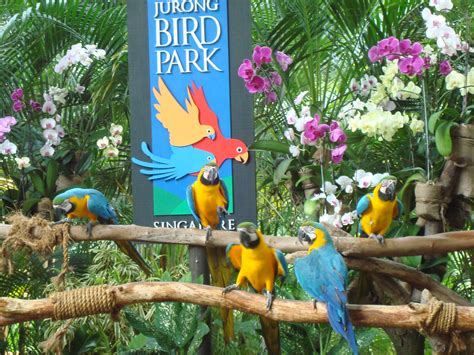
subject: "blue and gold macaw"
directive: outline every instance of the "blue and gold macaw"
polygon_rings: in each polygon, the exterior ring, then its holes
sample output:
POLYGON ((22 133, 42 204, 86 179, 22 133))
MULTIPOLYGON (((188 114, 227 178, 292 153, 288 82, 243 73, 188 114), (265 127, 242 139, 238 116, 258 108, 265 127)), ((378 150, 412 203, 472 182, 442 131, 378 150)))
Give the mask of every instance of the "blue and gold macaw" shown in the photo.
MULTIPOLYGON (((213 161, 202 168, 195 182, 187 188, 187 201, 193 215, 197 222, 206 229, 206 240, 211 236, 212 230, 219 229, 228 211, 228 193, 224 182, 220 179, 217 165, 213 161)), ((226 261, 225 251, 221 248, 207 247, 206 250, 208 263, 212 278, 212 285, 220 287, 224 287, 230 282, 231 274, 231 270, 226 261)), ((226 308, 221 308, 220 311, 224 327, 224 339, 227 344, 233 338, 234 330, 234 324, 232 311, 226 308)))
POLYGON ((345 338, 355 355, 359 353, 353 329, 346 306, 347 302, 346 286, 348 273, 346 265, 342 257, 337 251, 327 230, 322 224, 315 222, 306 222, 299 228, 298 237, 301 242, 305 241, 309 243, 308 255, 295 261, 295 272, 298 282, 301 286, 310 296, 314 298, 314 305, 316 309, 316 300, 327 304, 327 313, 330 324, 334 330, 345 338))
MULTIPOLYGON (((56 196, 53 201, 53 206, 56 211, 64 213, 67 218, 56 223, 61 223, 68 222, 72 219, 77 218, 87 218, 89 221, 87 225, 87 232, 90 238, 92 234, 92 228, 95 223, 108 224, 118 224, 118 219, 115 211, 105 196, 97 190, 93 189, 74 188, 56 196)), ((139 253, 133 246, 131 242, 125 241, 115 241, 121 251, 130 257, 147 275, 151 275, 151 270, 139 253)))
POLYGON ((401 215, 403 208, 401 201, 397 199, 395 191, 397 181, 395 177, 391 176, 386 176, 375 188, 373 193, 367 194, 358 201, 357 208, 357 213, 360 217, 359 230, 361 236, 375 239, 382 244, 384 243, 384 236, 388 230, 391 224, 393 219, 401 215))
MULTIPOLYGON (((227 257, 235 269, 239 271, 235 284, 226 287, 223 292, 225 294, 233 290, 246 286, 247 282, 257 293, 263 293, 267 298, 267 309, 270 310, 274 299, 274 284, 277 277, 281 277, 282 282, 288 273, 288 267, 283 253, 279 250, 271 248, 266 244, 262 234, 252 222, 243 222, 238 225, 237 229, 240 234, 240 244, 232 243, 227 246, 226 251, 227 257)), ((260 320, 264 339, 268 350, 270 354, 280 354, 280 350, 279 329, 278 322, 260 315, 260 320)))

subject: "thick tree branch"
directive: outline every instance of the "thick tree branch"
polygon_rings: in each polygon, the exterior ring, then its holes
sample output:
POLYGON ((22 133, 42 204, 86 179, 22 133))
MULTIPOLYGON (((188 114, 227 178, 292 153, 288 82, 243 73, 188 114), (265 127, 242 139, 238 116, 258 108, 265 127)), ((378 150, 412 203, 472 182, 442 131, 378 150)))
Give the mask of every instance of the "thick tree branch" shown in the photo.
MULTIPOLYGON (((376 240, 346 237, 347 233, 341 231, 335 232, 331 230, 336 248, 345 256, 404 256, 438 254, 461 250, 474 249, 474 231, 463 231, 444 233, 422 237, 410 237, 387 239, 382 247, 376 240)), ((197 229, 174 229, 145 227, 133 225, 102 225, 94 227, 92 240, 126 240, 140 242, 171 244, 180 244, 202 246, 206 246, 205 231, 197 229)), ((307 246, 300 244, 297 238, 270 236, 266 236, 266 240, 270 246, 277 248, 285 252, 293 252, 306 250, 307 246)), ((208 246, 224 247, 230 242, 239 243, 239 233, 232 231, 214 231, 212 236, 208 242, 208 246)), ((81 226, 72 226, 71 235, 75 241, 89 241, 85 228, 81 226)), ((10 230, 10 225, 0 225, 0 239, 5 239, 10 230)))
MULTIPOLYGON (((222 288, 189 283, 167 282, 138 282, 115 286, 109 288, 115 295, 116 306, 120 308, 128 305, 151 302, 176 302, 191 303, 205 306, 222 307, 239 310, 248 313, 262 315, 275 320, 289 322, 320 323, 327 323, 326 306, 322 303, 317 303, 317 310, 313 309, 313 302, 285 300, 277 298, 274 302, 271 312, 266 310, 266 300, 264 296, 241 291, 233 291, 226 295, 222 294, 222 288)), ((397 306, 361 305, 349 305, 350 316, 354 324, 360 326, 405 328, 418 329, 419 325, 428 315, 428 306, 419 304, 397 306)), ((0 326, 31 320, 52 318, 54 307, 52 299, 25 300, 10 298, 0 298, 0 326)), ((463 331, 474 331, 474 307, 465 307, 459 306, 457 310, 455 329, 463 331)))

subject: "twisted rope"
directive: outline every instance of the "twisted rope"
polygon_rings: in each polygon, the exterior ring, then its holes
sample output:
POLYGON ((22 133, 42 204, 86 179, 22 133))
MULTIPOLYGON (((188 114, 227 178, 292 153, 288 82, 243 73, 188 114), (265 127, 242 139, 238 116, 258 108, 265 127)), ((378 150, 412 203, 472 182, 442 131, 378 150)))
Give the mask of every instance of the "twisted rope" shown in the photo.
POLYGON ((54 319, 57 320, 82 317, 100 313, 109 313, 113 314, 116 310, 116 300, 114 295, 109 286, 102 285, 72 290, 53 293, 50 297, 54 305, 54 319))
POLYGON ((451 332, 454 326, 456 317, 456 303, 445 303, 433 297, 428 301, 429 315, 421 326, 424 331, 428 334, 447 334, 451 332))

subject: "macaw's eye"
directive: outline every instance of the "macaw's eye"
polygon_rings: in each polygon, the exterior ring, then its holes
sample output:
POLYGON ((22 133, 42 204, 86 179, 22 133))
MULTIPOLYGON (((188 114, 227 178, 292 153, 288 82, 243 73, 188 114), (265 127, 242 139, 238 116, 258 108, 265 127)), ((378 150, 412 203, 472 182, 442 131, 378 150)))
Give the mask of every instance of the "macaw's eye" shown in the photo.
POLYGON ((243 152, 243 148, 241 147, 237 147, 236 151, 239 153, 242 153, 243 152))
POLYGON ((212 130, 211 132, 211 129, 208 129, 207 132, 209 134, 211 134, 212 130))
POLYGON ((208 156, 207 159, 208 161, 212 161, 212 157, 210 156, 208 156))

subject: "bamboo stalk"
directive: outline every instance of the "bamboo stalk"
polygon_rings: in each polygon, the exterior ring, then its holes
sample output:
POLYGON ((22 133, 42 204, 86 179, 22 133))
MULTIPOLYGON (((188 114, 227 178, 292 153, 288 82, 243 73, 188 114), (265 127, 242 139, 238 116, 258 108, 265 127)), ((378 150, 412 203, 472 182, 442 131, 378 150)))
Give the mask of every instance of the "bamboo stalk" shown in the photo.
MULTIPOLYGON (((385 257, 441 254, 449 252, 470 249, 474 249, 474 231, 461 231, 445 233, 422 237, 418 236, 386 239, 384 245, 380 245, 376 240, 348 237, 344 237, 349 234, 342 231, 335 232, 331 229, 331 234, 340 236, 333 236, 334 244, 337 250, 345 256, 364 257, 372 256, 385 257)), ((101 225, 94 227, 92 239, 88 237, 84 226, 71 226, 71 235, 74 241, 103 240, 124 240, 149 243, 179 244, 202 246, 226 247, 230 242, 239 243, 239 232, 231 231, 214 231, 206 245, 205 231, 198 229, 188 229, 178 228, 174 229, 145 227, 134 225, 101 225)), ((265 236, 266 241, 269 245, 286 253, 306 250, 307 246, 299 243, 297 238, 291 237, 265 236)), ((11 229, 10 225, 0 225, 0 240, 5 239, 11 229)))
MULTIPOLYGON (((266 310, 266 298, 260 295, 242 291, 234 291, 223 296, 221 288, 190 283, 168 282, 137 282, 109 287, 115 295, 116 304, 119 308, 130 305, 151 302, 179 302, 196 304, 201 306, 224 307, 267 317, 277 321, 309 323, 327 323, 327 313, 325 304, 317 303, 317 309, 313 309, 313 303, 309 301, 300 301, 275 299, 271 312, 266 310)), ((419 325, 428 315, 428 306, 420 304, 412 304, 399 306, 363 305, 349 305, 348 308, 353 324, 359 326, 382 327, 418 329, 419 325)), ((26 321, 52 318, 54 306, 51 299, 27 300, 8 298, 0 298, 0 326, 26 321)), ((455 329, 463 331, 474 331, 474 307, 458 306, 455 329)))

